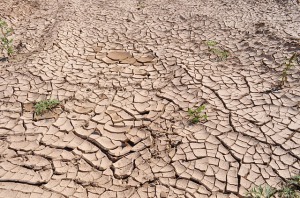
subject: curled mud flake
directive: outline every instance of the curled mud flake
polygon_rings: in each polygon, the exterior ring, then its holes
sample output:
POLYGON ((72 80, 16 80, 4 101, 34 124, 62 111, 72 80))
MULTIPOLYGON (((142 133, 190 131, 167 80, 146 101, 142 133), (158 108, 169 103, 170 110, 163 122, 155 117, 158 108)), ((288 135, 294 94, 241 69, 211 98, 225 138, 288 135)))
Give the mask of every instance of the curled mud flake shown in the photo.
POLYGON ((119 51, 111 51, 113 52, 109 52, 107 55, 107 57, 113 60, 121 61, 126 59, 132 56, 131 55, 129 52, 119 51))

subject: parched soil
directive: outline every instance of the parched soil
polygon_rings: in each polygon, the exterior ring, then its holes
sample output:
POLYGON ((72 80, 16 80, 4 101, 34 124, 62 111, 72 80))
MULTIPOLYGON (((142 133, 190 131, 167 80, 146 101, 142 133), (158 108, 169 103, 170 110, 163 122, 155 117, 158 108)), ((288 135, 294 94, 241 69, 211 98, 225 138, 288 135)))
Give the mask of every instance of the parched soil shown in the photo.
POLYGON ((248 190, 258 185, 278 187, 289 178, 300 173, 300 72, 299 59, 294 61, 295 66, 288 70, 287 81, 280 85, 286 61, 295 53, 300 52, 300 1, 291 0, 101 0, 0 0, 0 16, 14 28, 15 55, 8 60, 0 61, 0 197, 6 198, 103 197, 169 198, 174 197, 243 197, 248 190), (57 99, 62 103, 51 111, 41 116, 34 115, 34 103, 47 99, 57 99), (208 118, 193 125, 189 121, 188 108, 194 109, 205 104, 204 113, 208 118))

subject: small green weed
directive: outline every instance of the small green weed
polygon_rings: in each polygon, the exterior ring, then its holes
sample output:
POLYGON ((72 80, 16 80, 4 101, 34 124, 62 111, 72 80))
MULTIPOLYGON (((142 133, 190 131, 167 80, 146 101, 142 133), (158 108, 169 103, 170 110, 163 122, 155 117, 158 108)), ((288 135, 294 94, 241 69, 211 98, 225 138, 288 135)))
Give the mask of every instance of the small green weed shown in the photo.
POLYGON ((297 61, 296 61, 299 55, 300 54, 294 53, 287 61, 285 64, 285 67, 281 75, 281 79, 280 84, 281 87, 285 85, 284 84, 287 82, 288 72, 289 70, 294 67, 297 63, 297 61))
POLYGON ((206 41, 206 45, 209 47, 209 51, 213 54, 217 56, 217 60, 219 61, 223 61, 227 59, 228 58, 230 54, 229 51, 223 49, 219 47, 217 47, 218 42, 210 40, 208 41, 206 41))
POLYGON ((138 10, 145 8, 145 2, 142 0, 138 0, 137 9, 138 10))
POLYGON ((293 178, 287 180, 287 182, 282 185, 281 189, 276 190, 276 189, 269 186, 262 187, 262 186, 251 188, 246 194, 247 197, 256 198, 269 198, 273 197, 288 198, 300 198, 300 191, 299 193, 300 187, 300 175, 299 175, 292 177, 293 178))
POLYGON ((35 111, 36 115, 41 115, 48 111, 53 109, 54 108, 61 103, 57 100, 55 99, 53 100, 44 100, 39 102, 35 104, 35 111))
POLYGON ((276 193, 276 189, 269 186, 264 187, 260 186, 258 187, 256 187, 252 188, 249 192, 248 191, 246 195, 247 197, 256 198, 270 198, 276 193))
POLYGON ((229 56, 229 52, 226 50, 221 49, 217 48, 211 48, 210 51, 217 56, 219 61, 223 61, 227 59, 229 56))
POLYGON ((190 109, 189 107, 188 112, 190 118, 190 122, 194 124, 195 124, 203 120, 207 120, 207 116, 204 112, 204 114, 202 113, 205 109, 205 105, 201 105, 201 106, 195 109, 190 109))
POLYGON ((209 47, 216 46, 218 43, 216 41, 215 41, 210 40, 206 41, 207 46, 211 46, 209 47))
POLYGON ((297 193, 295 189, 288 186, 286 186, 282 188, 280 192, 279 190, 279 197, 284 198, 295 198, 300 196, 297 196, 297 193))
POLYGON ((4 21, 0 19, 0 34, 1 48, 5 50, 8 56, 10 56, 12 55, 14 51, 13 48, 13 39, 9 39, 8 37, 12 35, 13 31, 13 29, 8 27, 8 24, 4 21))
POLYGON ((288 180, 288 184, 291 185, 292 185, 296 186, 300 188, 300 175, 297 175, 288 180))

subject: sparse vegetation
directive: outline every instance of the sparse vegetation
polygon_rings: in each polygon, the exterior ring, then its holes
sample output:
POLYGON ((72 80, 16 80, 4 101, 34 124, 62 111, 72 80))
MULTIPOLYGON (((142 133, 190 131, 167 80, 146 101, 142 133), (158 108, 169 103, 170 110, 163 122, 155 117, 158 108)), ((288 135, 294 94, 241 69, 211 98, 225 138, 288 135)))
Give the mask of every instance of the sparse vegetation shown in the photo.
POLYGON ((284 86, 287 81, 288 73, 291 69, 292 68, 297 64, 297 59, 299 55, 300 54, 294 53, 287 61, 285 64, 285 67, 281 75, 281 79, 280 84, 281 87, 284 86))
POLYGON ((297 197, 297 194, 295 190, 294 189, 287 186, 283 188, 279 193, 279 197, 286 198, 295 198, 300 196, 298 195, 297 197))
POLYGON ((219 61, 223 61, 227 59, 229 56, 229 52, 226 50, 215 48, 211 48, 213 49, 210 49, 211 52, 217 56, 219 61))
POLYGON ((201 105, 201 106, 195 109, 190 109, 189 107, 188 112, 190 118, 190 122, 194 124, 195 124, 201 121, 206 120, 207 120, 207 115, 204 113, 203 112, 205 109, 205 105, 201 105))
POLYGON ((35 104, 35 111, 36 115, 41 115, 48 111, 52 110, 54 108, 61 103, 57 100, 55 99, 53 100, 44 100, 39 102, 35 104))
POLYGON ((145 4, 143 0, 138 0, 137 9, 139 10, 145 8, 145 4))
POLYGON ((212 47, 217 45, 218 43, 215 41, 210 40, 206 41, 207 46, 208 46, 212 47))
POLYGON ((227 59, 229 56, 229 51, 225 50, 220 47, 217 46, 218 42, 210 40, 208 41, 206 41, 206 45, 209 47, 209 51, 213 54, 217 56, 217 60, 219 61, 223 61, 227 59))
POLYGON ((256 198, 270 198, 274 197, 287 198, 300 198, 300 175, 296 176, 295 176, 288 180, 287 181, 283 186, 282 184, 282 188, 277 190, 277 189, 274 188, 269 186, 261 187, 263 186, 256 187, 249 190, 246 195, 247 197, 256 198))
POLYGON ((260 186, 259 187, 255 187, 250 190, 249 189, 249 193, 248 191, 246 195, 247 197, 256 198, 270 198, 276 193, 276 189, 269 186, 264 187, 260 186))
POLYGON ((11 36, 13 32, 13 29, 8 27, 8 24, 4 21, 1 18, 0 21, 0 36, 1 46, 0 46, 3 51, 4 49, 8 56, 10 56, 12 55, 14 51, 13 48, 13 39, 9 39, 9 36, 11 36))

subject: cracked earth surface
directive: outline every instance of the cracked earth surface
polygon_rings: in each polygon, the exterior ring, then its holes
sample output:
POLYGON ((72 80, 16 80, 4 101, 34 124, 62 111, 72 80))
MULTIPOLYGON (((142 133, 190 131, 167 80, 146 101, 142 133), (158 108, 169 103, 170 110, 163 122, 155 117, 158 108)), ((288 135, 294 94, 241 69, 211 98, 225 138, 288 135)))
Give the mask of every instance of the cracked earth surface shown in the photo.
POLYGON ((80 197, 135 197, 139 198, 152 197, 242 197, 249 188, 260 185, 280 186, 281 182, 300 173, 300 67, 295 67, 289 72, 288 81, 281 90, 276 88, 285 60, 299 50, 300 26, 299 5, 297 1, 282 1, 218 0, 213 1, 187 0, 147 0, 143 1, 125 0, 67 0, 63 1, 47 0, 1 0, 0 5, 0 16, 8 21, 14 28, 16 55, 8 62, 0 61, 0 197, 80 197), (61 101, 61 105, 42 116, 34 116, 34 103, 46 99, 57 99, 61 101), (191 125, 188 121, 188 109, 202 105, 206 106, 207 121, 191 125), (218 41, 218 48, 229 51, 229 58, 221 60, 208 49, 208 40, 218 41))

